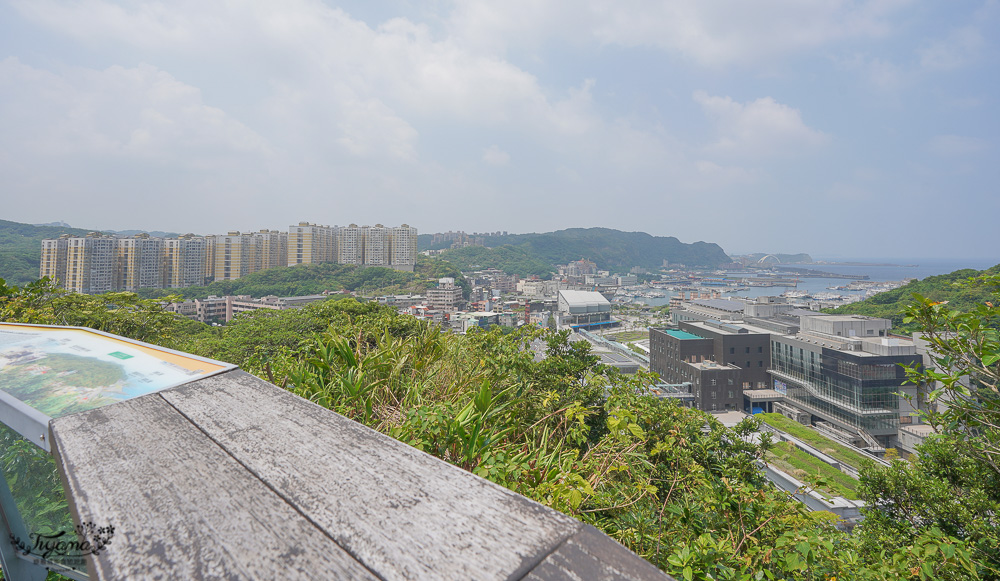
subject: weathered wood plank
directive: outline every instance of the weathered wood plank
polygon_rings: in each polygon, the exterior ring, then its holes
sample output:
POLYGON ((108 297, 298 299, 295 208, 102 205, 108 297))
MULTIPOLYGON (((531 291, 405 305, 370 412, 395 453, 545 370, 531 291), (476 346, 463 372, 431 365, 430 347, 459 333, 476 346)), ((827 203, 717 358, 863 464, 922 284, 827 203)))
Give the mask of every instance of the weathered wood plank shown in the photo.
POLYGON ((116 527, 111 545, 88 563, 93 579, 377 579, 368 570, 248 471, 155 393, 107 407, 53 420, 49 425, 55 452, 73 509, 80 521, 116 527))
POLYGON ((519 579, 563 541, 582 527, 579 522, 309 402, 243 372, 235 371, 161 392, 162 396, 253 473, 316 523, 361 562, 384 579, 519 579))
POLYGON ((620 580, 635 581, 670 581, 671 578, 612 539, 588 524, 582 530, 568 539, 554 551, 525 577, 525 581, 560 581, 567 580, 610 581, 620 580))

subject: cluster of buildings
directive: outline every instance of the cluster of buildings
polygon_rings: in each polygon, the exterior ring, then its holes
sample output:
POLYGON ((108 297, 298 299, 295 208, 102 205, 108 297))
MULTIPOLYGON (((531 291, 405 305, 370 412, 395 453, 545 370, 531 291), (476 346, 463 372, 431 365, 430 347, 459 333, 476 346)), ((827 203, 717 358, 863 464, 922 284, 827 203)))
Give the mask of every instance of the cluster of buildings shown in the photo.
POLYGON ((650 369, 661 376, 663 394, 705 411, 774 412, 815 427, 832 438, 877 452, 893 446, 909 450, 928 432, 920 423, 921 391, 917 385, 907 384, 905 366, 922 364, 923 356, 912 338, 892 334, 890 320, 856 315, 833 315, 798 308, 779 297, 761 297, 755 300, 701 299, 685 302, 671 312, 672 328, 650 329, 649 348, 650 369))
POLYGON ((132 291, 142 288, 180 288, 225 280, 235 280, 261 270, 283 266, 328 262, 393 268, 397 270, 413 271, 417 249, 417 230, 405 224, 397 227, 373 226, 325 226, 301 222, 284 232, 273 230, 246 232, 233 231, 223 235, 196 236, 188 234, 174 238, 160 238, 142 234, 136 236, 118 237, 95 232, 84 236, 67 235, 42 241, 40 277, 49 277, 68 290, 91 294, 115 291, 132 291))
POLYGON ((436 233, 432 235, 431 245, 436 246, 443 243, 451 243, 450 248, 459 248, 471 246, 484 246, 487 237, 494 237, 507 236, 509 232, 505 231, 487 232, 482 233, 474 232, 470 234, 463 231, 449 231, 442 233, 436 233))
POLYGON ((558 266, 558 278, 568 289, 577 286, 611 293, 615 292, 621 287, 638 285, 637 271, 624 275, 611 273, 610 271, 597 269, 597 264, 584 258, 567 264, 558 266))
POLYGON ((591 290, 594 285, 575 285, 562 280, 521 279, 496 269, 486 269, 465 274, 469 286, 468 293, 451 278, 442 278, 436 287, 429 289, 422 295, 395 295, 378 297, 378 302, 394 307, 401 313, 439 324, 446 330, 462 333, 473 327, 487 328, 494 325, 513 327, 529 324, 558 328, 592 329, 619 325, 611 316, 612 309, 608 294, 591 290))
POLYGON ((284 310, 302 307, 310 303, 329 299, 329 294, 320 294, 294 297, 267 296, 260 298, 254 298, 248 295, 224 296, 210 296, 204 299, 195 299, 166 305, 166 310, 205 323, 227 323, 240 313, 257 310, 284 310))

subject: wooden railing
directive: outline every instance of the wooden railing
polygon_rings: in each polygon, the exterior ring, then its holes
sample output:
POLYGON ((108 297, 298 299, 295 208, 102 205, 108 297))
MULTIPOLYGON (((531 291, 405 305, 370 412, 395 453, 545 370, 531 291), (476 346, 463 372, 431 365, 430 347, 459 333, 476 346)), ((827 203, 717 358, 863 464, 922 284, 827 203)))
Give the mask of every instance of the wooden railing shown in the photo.
POLYGON ((143 579, 608 579, 661 580, 670 578, 596 529, 302 399, 242 371, 234 370, 167 390, 50 421, 50 440, 76 522, 115 527, 111 544, 87 560, 91 578, 124 580, 143 579))

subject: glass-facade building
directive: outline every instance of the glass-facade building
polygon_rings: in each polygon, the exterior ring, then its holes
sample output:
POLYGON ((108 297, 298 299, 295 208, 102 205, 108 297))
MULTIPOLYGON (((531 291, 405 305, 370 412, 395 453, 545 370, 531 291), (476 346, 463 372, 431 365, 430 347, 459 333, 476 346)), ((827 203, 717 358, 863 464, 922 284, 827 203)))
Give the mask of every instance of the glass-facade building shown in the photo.
POLYGON ((920 363, 920 356, 912 349, 882 347, 882 343, 857 340, 846 345, 846 349, 832 348, 827 344, 794 336, 772 336, 771 352, 772 358, 771 373, 776 391, 783 392, 790 403, 822 419, 849 429, 862 430, 873 436, 894 437, 900 422, 900 394, 906 379, 904 365, 920 363))

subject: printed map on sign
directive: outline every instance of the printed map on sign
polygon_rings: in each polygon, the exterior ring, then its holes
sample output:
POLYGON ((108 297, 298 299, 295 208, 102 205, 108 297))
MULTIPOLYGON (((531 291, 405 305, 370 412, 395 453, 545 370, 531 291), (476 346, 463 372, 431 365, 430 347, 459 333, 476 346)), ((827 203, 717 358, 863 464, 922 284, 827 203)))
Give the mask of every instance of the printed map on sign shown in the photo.
POLYGON ((220 362, 213 362, 76 328, 57 328, 9 324, 0 324, 0 390, 52 418, 91 409, 150 393, 233 367, 220 362))

